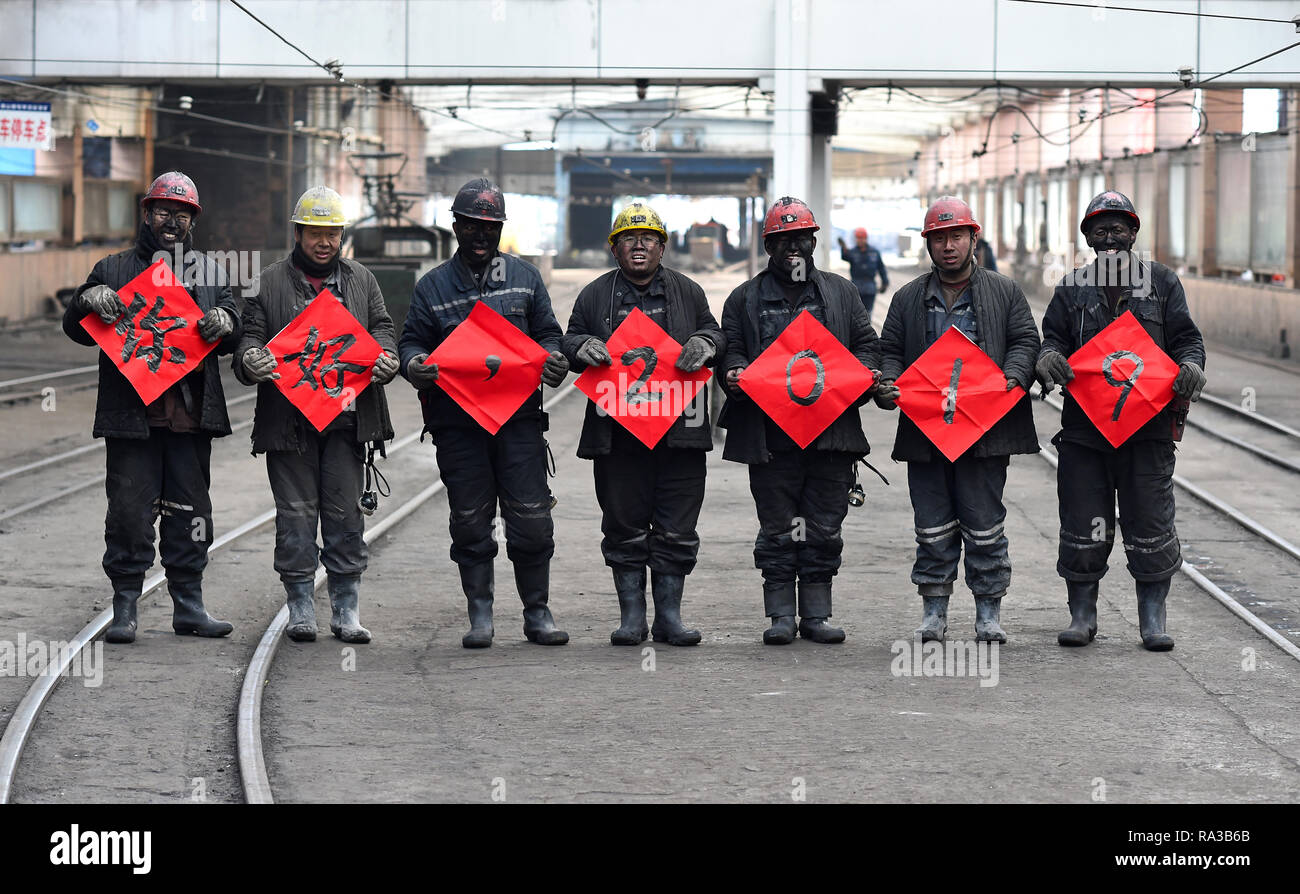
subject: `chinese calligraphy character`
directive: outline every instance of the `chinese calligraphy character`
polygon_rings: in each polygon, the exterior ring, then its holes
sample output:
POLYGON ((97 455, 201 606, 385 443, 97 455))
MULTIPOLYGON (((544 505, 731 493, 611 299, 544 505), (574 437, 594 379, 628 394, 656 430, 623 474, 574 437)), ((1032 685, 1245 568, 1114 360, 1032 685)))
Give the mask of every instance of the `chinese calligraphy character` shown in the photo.
POLYGON ((342 360, 341 356, 355 344, 356 336, 350 332, 322 341, 317 327, 311 326, 302 351, 287 353, 283 359, 286 363, 296 360, 303 377, 291 387, 296 388, 305 384, 314 391, 320 385, 324 385, 326 394, 335 398, 344 390, 344 372, 360 373, 366 369, 365 365, 342 360), (332 347, 336 347, 326 365, 320 366, 326 353, 332 347), (332 372, 336 378, 332 386, 328 383, 327 378, 332 372))
POLYGON ((184 328, 188 322, 182 317, 160 315, 165 300, 160 296, 156 298, 152 307, 139 321, 138 328, 134 321, 137 313, 145 307, 146 301, 143 295, 137 292, 125 312, 117 321, 115 327, 117 334, 125 337, 122 353, 123 363, 134 357, 144 359, 150 372, 156 373, 164 359, 171 363, 182 364, 186 361, 183 349, 165 344, 165 336, 169 332, 184 328), (153 336, 151 343, 145 344, 141 330, 153 336))

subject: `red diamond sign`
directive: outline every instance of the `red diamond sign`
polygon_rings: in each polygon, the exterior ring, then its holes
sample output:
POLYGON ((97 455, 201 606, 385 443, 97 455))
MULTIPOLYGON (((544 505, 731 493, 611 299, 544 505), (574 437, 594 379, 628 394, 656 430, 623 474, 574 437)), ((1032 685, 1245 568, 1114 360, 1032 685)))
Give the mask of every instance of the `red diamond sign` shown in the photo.
POLYGON ((1091 339, 1068 359, 1076 378, 1068 385, 1068 392, 1111 445, 1117 448, 1169 403, 1173 397, 1172 384, 1180 368, 1150 337, 1130 311, 1126 312, 1091 339))
POLYGON ((81 319, 81 324, 127 379, 145 404, 150 405, 166 390, 199 365, 205 356, 217 347, 219 342, 208 342, 199 335, 196 325, 204 314, 185 289, 177 282, 171 270, 161 258, 117 291, 127 310, 113 323, 107 324, 94 312, 81 319))
POLYGON ((1005 373, 958 327, 951 327, 895 380, 901 393, 897 401, 900 410, 911 419, 950 462, 954 462, 1028 393, 1022 387, 1007 391, 1005 373))
POLYGON ((845 346, 807 310, 800 313, 772 344, 744 370, 739 379, 739 387, 801 448, 805 448, 873 384, 873 374, 845 346))
POLYGON ((373 364, 383 349, 347 308, 327 289, 323 289, 302 311, 266 345, 277 361, 275 385, 303 414, 318 431, 322 431, 371 384, 373 364))
POLYGON ((611 335, 606 346, 614 362, 610 365, 589 366, 576 380, 575 385, 594 402, 601 413, 612 417, 649 448, 653 448, 695 398, 713 373, 706 368, 689 374, 675 367, 683 347, 638 308, 634 308, 611 335))
POLYGON ((548 356, 548 352, 484 302, 478 301, 464 322, 460 323, 430 356, 426 362, 437 363, 439 372, 437 383, 452 399, 490 433, 494 435, 540 385, 542 368, 548 356))

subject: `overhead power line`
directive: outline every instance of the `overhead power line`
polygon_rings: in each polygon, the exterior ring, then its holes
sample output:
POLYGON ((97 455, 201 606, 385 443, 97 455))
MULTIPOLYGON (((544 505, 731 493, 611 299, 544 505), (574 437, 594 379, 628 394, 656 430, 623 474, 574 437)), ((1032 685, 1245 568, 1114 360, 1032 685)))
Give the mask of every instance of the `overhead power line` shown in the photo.
POLYGON ((1190 11, 1117 6, 1104 2, 1067 2, 1067 0, 1011 0, 1024 4, 1082 8, 1097 11, 1122 11, 1157 14, 1187 16, 1199 18, 1212 18, 1285 24, 1292 24, 1292 20, 1246 16, 1190 11))

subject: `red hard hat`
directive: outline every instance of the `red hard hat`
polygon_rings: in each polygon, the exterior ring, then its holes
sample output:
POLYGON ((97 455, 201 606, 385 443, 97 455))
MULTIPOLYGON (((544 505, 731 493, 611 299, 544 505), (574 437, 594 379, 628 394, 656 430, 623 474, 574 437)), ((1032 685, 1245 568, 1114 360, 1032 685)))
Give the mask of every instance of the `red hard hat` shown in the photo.
POLYGON ((141 205, 144 206, 151 201, 164 200, 176 201, 194 208, 196 215, 202 211, 197 190, 191 178, 178 171, 171 171, 160 175, 153 182, 145 195, 141 200, 141 205))
POLYGON ((921 235, 925 237, 935 231, 960 227, 969 227, 973 229, 973 236, 977 236, 982 229, 976 220, 970 207, 966 202, 954 196, 943 196, 936 200, 927 210, 921 235))
POLYGON ((1130 199, 1123 194, 1113 190, 1109 190, 1095 196, 1089 203, 1084 216, 1080 223, 1080 232, 1086 232, 1087 223, 1090 218, 1105 213, 1111 212, 1123 214, 1132 219, 1135 228, 1140 228, 1140 219, 1130 199))
POLYGON ((811 210, 802 200, 786 196, 777 200, 768 211, 764 219, 763 238, 778 233, 802 230, 819 230, 811 210))
POLYGON ((861 239, 865 241, 868 237, 868 233, 866 229, 862 227, 854 229, 854 235, 856 239, 861 239))

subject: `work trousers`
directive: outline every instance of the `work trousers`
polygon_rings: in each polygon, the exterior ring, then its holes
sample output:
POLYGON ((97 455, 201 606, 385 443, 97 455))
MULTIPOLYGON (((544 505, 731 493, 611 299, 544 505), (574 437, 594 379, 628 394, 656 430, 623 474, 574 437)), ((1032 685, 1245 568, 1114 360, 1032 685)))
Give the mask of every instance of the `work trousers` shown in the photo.
POLYGON ((950 595, 964 544, 965 550, 965 582, 975 596, 997 596, 1008 589, 1011 573, 1007 538, 1004 530, 1005 512, 1003 497, 1008 461, 1007 456, 981 457, 962 456, 954 463, 941 458, 932 461, 908 463, 909 491, 914 513, 917 548, 911 579, 926 595, 950 595))
POLYGON ((1121 526, 1129 573, 1139 582, 1165 581, 1173 576, 1182 564, 1181 551, 1174 522, 1175 510, 1172 476, 1174 469, 1174 443, 1166 440, 1140 440, 1127 442, 1113 451, 1098 450, 1058 437, 1053 440, 1058 450, 1058 500, 1061 521, 1057 572, 1068 581, 1098 581, 1106 574, 1113 545, 1116 521, 1115 506, 1118 499, 1121 526))
POLYGON ((360 575, 368 565, 368 548, 364 540, 364 516, 358 504, 363 489, 364 445, 356 443, 356 419, 348 418, 345 423, 321 433, 307 425, 301 436, 301 451, 271 451, 266 454, 267 472, 276 507, 276 538, 274 567, 284 582, 313 580, 319 561, 330 575, 360 575), (317 544, 318 526, 322 545, 317 544))
POLYGON ((749 465, 750 485, 760 523, 754 549, 755 564, 767 582, 793 582, 796 578, 809 582, 830 582, 839 569, 843 545, 841 529, 848 508, 848 494, 853 482, 854 457, 850 454, 813 450, 773 451, 768 463, 749 465))
POLYGON ((201 578, 207 563, 207 551, 213 540, 212 510, 209 493, 211 437, 201 433, 175 433, 165 428, 151 428, 147 439, 106 438, 106 490, 108 506, 105 523, 105 552, 102 565, 109 579, 131 581, 142 579, 154 562, 154 525, 159 522, 159 557, 169 579, 190 581, 201 578))

